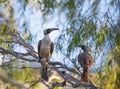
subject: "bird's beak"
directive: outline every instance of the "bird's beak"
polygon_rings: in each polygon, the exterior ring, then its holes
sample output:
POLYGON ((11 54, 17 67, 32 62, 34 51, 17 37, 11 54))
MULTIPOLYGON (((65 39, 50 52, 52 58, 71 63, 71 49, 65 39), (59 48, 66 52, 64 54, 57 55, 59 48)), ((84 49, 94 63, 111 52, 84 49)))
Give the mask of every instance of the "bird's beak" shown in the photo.
POLYGON ((51 28, 54 30, 60 30, 57 28, 51 28))
POLYGON ((57 28, 49 28, 49 30, 48 28, 49 32, 51 32, 55 30, 60 30, 57 28))

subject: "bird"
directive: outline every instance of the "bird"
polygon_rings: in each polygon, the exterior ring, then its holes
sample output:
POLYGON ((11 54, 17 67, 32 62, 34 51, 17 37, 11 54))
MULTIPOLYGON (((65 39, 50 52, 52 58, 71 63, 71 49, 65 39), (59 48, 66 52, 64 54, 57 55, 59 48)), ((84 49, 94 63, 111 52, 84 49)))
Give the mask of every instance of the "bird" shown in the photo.
POLYGON ((93 64, 93 58, 89 52, 89 47, 85 45, 78 45, 79 48, 80 46, 83 51, 83 53, 80 52, 78 55, 78 63, 83 67, 83 71, 81 79, 81 83, 90 83, 89 74, 89 72, 93 64))
POLYGON ((47 81, 48 81, 48 73, 47 75, 48 67, 48 62, 52 55, 54 48, 54 44, 51 40, 49 36, 50 33, 55 30, 60 30, 57 28, 50 28, 46 29, 42 32, 44 32, 44 36, 40 41, 39 39, 38 46, 38 51, 39 61, 42 60, 41 65, 42 65, 42 69, 41 78, 47 81))

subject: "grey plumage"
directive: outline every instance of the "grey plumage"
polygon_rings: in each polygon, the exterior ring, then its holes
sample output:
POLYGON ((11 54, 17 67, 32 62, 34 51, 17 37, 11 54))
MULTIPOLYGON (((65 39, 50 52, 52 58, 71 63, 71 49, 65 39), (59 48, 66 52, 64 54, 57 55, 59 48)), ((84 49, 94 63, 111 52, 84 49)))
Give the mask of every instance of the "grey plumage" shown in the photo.
POLYGON ((45 58, 49 59, 51 56, 54 49, 54 45, 52 41, 51 40, 47 34, 43 39, 39 41, 38 46, 38 53, 40 58, 45 58))
POLYGON ((54 49, 54 45, 49 36, 49 33, 55 30, 59 30, 56 28, 51 28, 44 30, 44 35, 45 35, 43 39, 38 42, 38 55, 41 61, 42 60, 44 61, 42 62, 41 62, 42 68, 42 72, 41 76, 44 80, 48 80, 48 72, 47 74, 48 66, 48 61, 50 58, 52 54, 54 49))

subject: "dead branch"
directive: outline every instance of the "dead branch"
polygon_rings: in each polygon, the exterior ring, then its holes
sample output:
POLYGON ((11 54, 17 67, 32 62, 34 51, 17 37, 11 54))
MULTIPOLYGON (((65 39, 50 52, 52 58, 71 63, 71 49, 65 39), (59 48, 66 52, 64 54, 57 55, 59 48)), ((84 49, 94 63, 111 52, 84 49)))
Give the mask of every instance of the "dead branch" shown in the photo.
MULTIPOLYGON (((26 54, 12 51, 13 50, 10 50, 0 47, 0 53, 5 54, 9 54, 17 58, 27 61, 33 62, 37 62, 38 61, 34 59, 30 59, 26 57, 27 52, 26 54)), ((32 55, 27 55, 30 56, 32 55)), ((29 53, 28 52, 28 54, 29 54, 29 53)))

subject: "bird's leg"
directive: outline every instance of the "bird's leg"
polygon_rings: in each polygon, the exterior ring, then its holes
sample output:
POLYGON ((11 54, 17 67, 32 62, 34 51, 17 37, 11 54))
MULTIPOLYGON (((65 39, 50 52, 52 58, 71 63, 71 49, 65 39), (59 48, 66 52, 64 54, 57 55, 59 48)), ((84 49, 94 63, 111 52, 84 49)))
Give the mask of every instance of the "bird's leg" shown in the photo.
POLYGON ((44 67, 47 67, 48 66, 48 62, 44 62, 44 67))
POLYGON ((47 67, 48 63, 48 59, 45 58, 44 60, 43 58, 41 64, 45 66, 43 67, 47 67))

